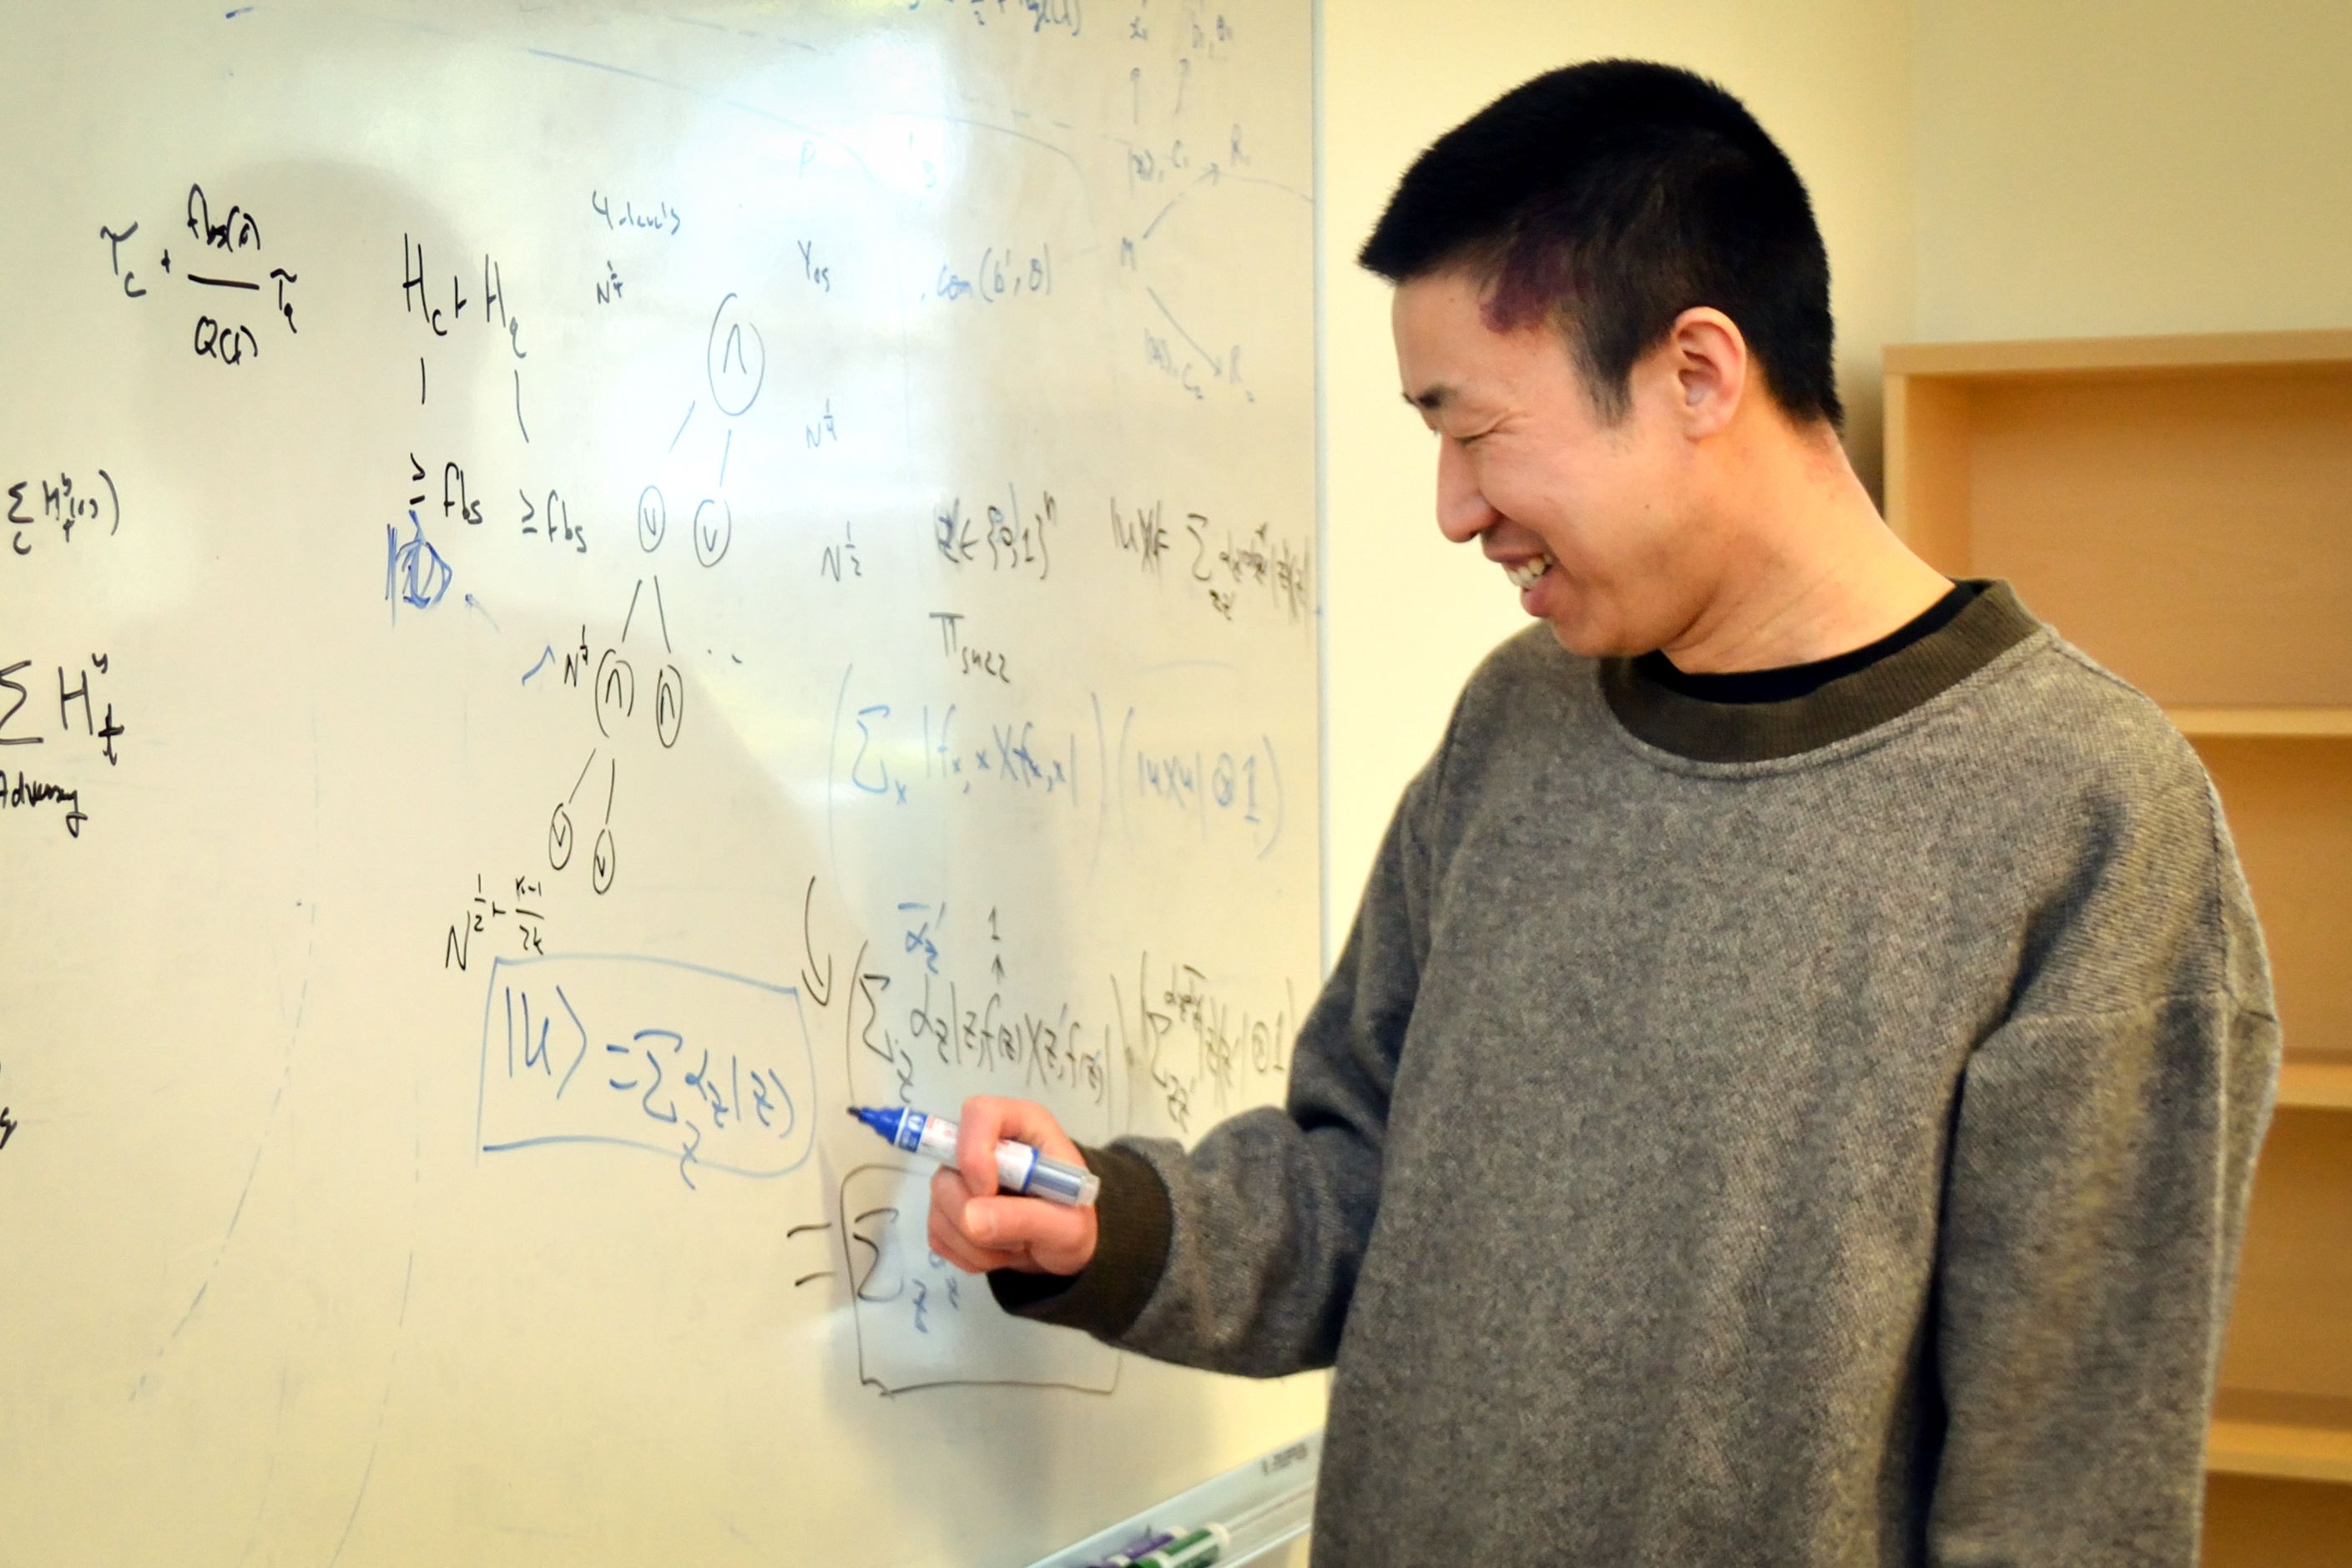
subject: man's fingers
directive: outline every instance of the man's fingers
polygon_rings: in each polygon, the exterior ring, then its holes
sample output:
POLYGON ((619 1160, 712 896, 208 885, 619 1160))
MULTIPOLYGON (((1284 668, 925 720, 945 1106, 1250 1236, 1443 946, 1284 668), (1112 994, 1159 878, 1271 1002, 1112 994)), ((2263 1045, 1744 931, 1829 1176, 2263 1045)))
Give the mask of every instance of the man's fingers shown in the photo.
POLYGON ((1002 1252, 981 1242, 965 1231, 962 1222, 971 1196, 957 1171, 942 1166, 931 1176, 931 1201, 927 1229, 930 1249, 966 1271, 979 1273, 1011 1265, 1019 1260, 1016 1252, 1002 1252))
POLYGON ((996 1268, 1006 1266, 1010 1260, 1000 1260, 987 1256, 950 1227, 940 1209, 935 1206, 930 1212, 928 1227, 928 1244, 930 1250, 967 1273, 984 1274, 996 1268))
POLYGON ((989 1196, 997 1193, 998 1186, 993 1150, 1007 1134, 1003 1130, 1004 1107, 1013 1103, 994 1097, 981 1096, 965 1101, 958 1123, 958 1169, 973 1196, 989 1196))
POLYGON ((986 1188, 974 1184, 974 1191, 983 1196, 995 1190, 992 1151, 998 1141, 1009 1139, 1034 1146, 1046 1156, 1067 1164, 1083 1165, 1077 1147, 1047 1108, 1032 1101, 980 1095, 965 1102, 960 1124, 959 1161, 971 1177, 971 1161, 976 1156, 988 1160, 990 1176, 986 1188))
POLYGON ((943 1166, 934 1170, 929 1182, 932 1207, 935 1213, 943 1211, 960 1218, 965 1206, 974 1196, 956 1168, 943 1166))
POLYGON ((965 1207, 959 1228, 981 1247, 1016 1254, 1025 1249, 1042 1263, 1049 1259, 1072 1257, 1086 1249, 1086 1232, 1093 1215, 1034 1198, 997 1197, 974 1198, 965 1207))
POLYGON ((1020 1100, 1005 1100, 1002 1135, 1032 1145, 1046 1156, 1071 1165, 1084 1164, 1076 1145, 1048 1109, 1034 1102, 1020 1100))
POLYGON ((965 1255, 989 1268, 1014 1265, 1069 1275, 1083 1270, 1094 1254, 1097 1233, 1094 1209, 1054 1205, 1036 1198, 1000 1195, 994 1159, 996 1144, 1006 1139, 1027 1143, 1047 1155, 1074 1165, 1084 1164, 1077 1149, 1049 1112, 1032 1102, 982 1096, 966 1101, 961 1112, 956 1166, 938 1172, 933 1178, 933 1221, 965 1255))

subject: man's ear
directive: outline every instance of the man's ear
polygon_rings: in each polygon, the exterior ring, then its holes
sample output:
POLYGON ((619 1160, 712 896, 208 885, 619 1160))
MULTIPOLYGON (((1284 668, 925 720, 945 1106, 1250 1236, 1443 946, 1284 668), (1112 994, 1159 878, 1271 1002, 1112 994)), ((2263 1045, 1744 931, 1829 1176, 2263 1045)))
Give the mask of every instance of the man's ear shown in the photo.
POLYGON ((1694 307, 1676 318, 1664 348, 1679 394, 1685 433, 1696 440, 1713 435, 1728 427, 1744 397, 1751 363, 1743 334, 1727 316, 1712 307, 1694 307))

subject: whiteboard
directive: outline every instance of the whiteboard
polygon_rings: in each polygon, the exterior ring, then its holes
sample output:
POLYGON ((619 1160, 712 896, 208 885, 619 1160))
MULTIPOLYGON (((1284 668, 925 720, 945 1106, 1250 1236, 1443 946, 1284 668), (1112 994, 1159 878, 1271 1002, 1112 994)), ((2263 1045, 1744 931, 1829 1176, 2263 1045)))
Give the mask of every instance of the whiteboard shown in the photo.
POLYGON ((155 4, 7 8, 0 272, 15 305, 0 343, 0 880, 7 903, 0 1077, 0 1563, 1022 1563, 1316 1425, 1321 1380, 1255 1385, 1141 1363, 1078 1335, 1010 1321, 923 1247, 924 1180, 842 1109, 1013 1092, 1046 1101, 1079 1137, 1180 1136, 1282 1093, 1291 1039, 1319 974, 1309 8, 1027 0, 720 6, 155 4))

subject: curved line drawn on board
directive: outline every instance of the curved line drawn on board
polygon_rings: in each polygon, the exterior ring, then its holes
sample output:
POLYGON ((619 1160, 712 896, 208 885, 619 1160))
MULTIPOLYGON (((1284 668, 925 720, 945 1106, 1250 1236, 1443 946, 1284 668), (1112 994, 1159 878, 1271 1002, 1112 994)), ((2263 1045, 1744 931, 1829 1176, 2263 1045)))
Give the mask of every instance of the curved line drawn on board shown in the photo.
MULTIPOLYGON (((350 1511, 333 1552, 328 1561, 329 1568, 340 1562, 371 1488, 373 1466, 380 1452, 401 1354, 401 1343, 396 1337, 384 1376, 384 1385, 368 1452, 350 1511)), ((396 1330, 404 1327, 414 1272, 415 1254, 413 1243, 408 1252, 396 1330)))
MULTIPOLYGON (((381 1448, 400 1363, 407 1312, 412 1296, 417 1251, 415 1242, 418 1197, 422 1185, 422 1072, 412 1078, 412 1186, 411 1239, 404 1268, 403 1283, 394 1325, 394 1337, 392 1351, 384 1369, 383 1385, 375 1427, 351 1509, 334 1552, 329 1559, 330 1568, 341 1559, 368 1494, 374 1463, 381 1448)), ((279 1416, 282 1423, 284 1393, 282 1385, 279 1416)))
POLYGON ((965 1276, 927 1248, 929 1173, 900 1165, 873 1164, 853 1167, 842 1179, 837 1214, 842 1229, 842 1264, 850 1285, 859 1383, 888 1398, 932 1388, 981 1385, 1032 1386, 1103 1396, 1117 1390, 1122 1360, 1120 1353, 1092 1339, 1012 1317, 999 1310, 983 1281, 965 1276))
MULTIPOLYGON (((519 51, 530 57, 604 72, 661 87, 793 131, 805 139, 800 165, 804 172, 811 160, 806 148, 820 143, 855 166, 870 184, 877 182, 854 144, 773 111, 742 100, 639 70, 583 57, 528 46, 519 51)), ((779 39, 793 47, 814 51, 812 46, 779 39)))
POLYGON ((301 969, 302 978, 281 1059, 279 1078, 256 1141, 253 1156, 228 1219, 188 1305, 139 1376, 130 1396, 134 1402, 151 1386, 157 1366, 196 1314, 237 1231, 263 1156, 268 1148, 286 1091, 290 1084, 293 1056, 306 1016, 312 967, 317 947, 318 903, 312 899, 308 904, 307 944, 301 969))

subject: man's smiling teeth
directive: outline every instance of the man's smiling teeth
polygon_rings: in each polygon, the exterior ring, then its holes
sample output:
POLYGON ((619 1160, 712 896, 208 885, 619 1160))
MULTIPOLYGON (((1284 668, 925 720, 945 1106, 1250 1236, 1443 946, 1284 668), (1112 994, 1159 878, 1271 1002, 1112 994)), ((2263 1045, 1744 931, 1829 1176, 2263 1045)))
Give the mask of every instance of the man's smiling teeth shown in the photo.
POLYGON ((1513 584, 1523 591, 1532 588, 1551 564, 1548 556, 1538 554, 1523 562, 1505 568, 1513 584))

